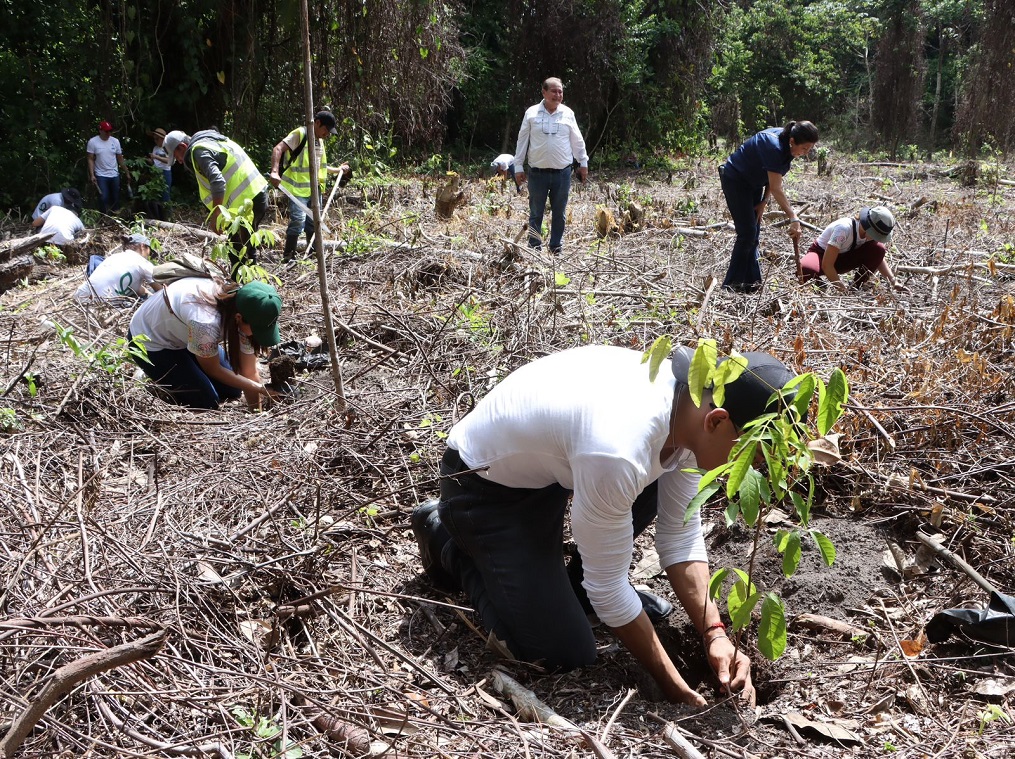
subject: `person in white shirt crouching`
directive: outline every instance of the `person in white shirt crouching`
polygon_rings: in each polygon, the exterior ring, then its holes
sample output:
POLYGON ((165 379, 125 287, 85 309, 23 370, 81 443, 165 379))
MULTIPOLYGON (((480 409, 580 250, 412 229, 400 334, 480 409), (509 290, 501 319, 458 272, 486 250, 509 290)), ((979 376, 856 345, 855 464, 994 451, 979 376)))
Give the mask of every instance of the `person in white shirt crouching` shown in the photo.
POLYGON ((587 615, 593 610, 650 673, 669 700, 703 706, 707 701, 684 681, 652 626, 673 609, 667 600, 632 588, 629 577, 635 538, 655 520, 655 547, 675 594, 702 637, 705 652, 721 686, 755 701, 748 656, 735 648, 708 593, 709 571, 699 511, 684 520, 687 505, 697 492, 700 476, 688 468, 712 469, 724 463, 745 424, 769 410, 769 397, 795 375, 768 353, 746 353, 747 367, 738 379, 726 385, 723 407, 715 407, 708 389, 698 408, 687 390, 692 350, 679 347, 670 357, 671 370, 651 379, 641 352, 613 346, 583 346, 540 358, 514 371, 477 404, 476 408, 451 429, 441 464, 440 498, 419 506, 410 518, 425 572, 436 585, 465 591, 489 632, 488 647, 511 658, 541 663, 550 670, 568 670, 594 663, 597 644, 587 615), (570 501, 571 532, 579 552, 565 567, 562 532, 570 501))
POLYGON ((115 303, 130 299, 144 299, 152 289, 154 267, 150 260, 150 239, 140 234, 131 234, 120 251, 111 253, 92 270, 85 281, 74 294, 74 298, 80 303, 99 301, 115 303))

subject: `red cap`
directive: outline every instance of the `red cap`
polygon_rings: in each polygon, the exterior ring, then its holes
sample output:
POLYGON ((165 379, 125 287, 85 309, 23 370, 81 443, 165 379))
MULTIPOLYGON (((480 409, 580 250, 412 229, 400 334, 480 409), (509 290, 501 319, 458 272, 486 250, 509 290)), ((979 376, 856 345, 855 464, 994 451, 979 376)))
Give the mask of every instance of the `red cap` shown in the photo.
POLYGON ((109 121, 102 121, 99 125, 99 131, 107 131, 111 132, 114 131, 113 126, 109 121))

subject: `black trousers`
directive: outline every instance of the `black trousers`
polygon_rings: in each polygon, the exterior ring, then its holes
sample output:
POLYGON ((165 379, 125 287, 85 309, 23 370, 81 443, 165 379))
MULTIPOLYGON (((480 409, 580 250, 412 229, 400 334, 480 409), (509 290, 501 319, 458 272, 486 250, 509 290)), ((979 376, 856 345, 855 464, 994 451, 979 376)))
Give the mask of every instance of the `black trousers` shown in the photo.
MULTIPOLYGON (((565 671, 593 663, 596 658, 595 639, 586 615, 591 608, 582 586, 582 560, 577 556, 565 567, 563 548, 563 528, 570 492, 557 484, 541 489, 512 488, 493 483, 474 473, 451 476, 468 469, 456 450, 448 448, 442 460, 439 517, 453 538, 445 547, 440 558, 442 566, 460 582, 488 631, 506 646, 515 659, 541 663, 551 669, 565 671)), ((636 537, 654 520, 657 510, 657 485, 653 482, 636 500, 632 508, 632 528, 636 537)))

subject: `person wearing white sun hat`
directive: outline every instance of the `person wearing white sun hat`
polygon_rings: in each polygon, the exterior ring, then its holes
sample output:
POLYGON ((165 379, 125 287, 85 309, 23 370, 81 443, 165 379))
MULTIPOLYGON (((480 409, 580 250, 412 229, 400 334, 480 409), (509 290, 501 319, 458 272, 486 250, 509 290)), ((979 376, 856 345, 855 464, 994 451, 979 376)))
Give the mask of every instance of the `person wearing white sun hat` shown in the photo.
POLYGON ((805 281, 819 279, 823 276, 839 290, 845 292, 848 288, 839 275, 852 271, 857 271, 853 281, 853 287, 858 288, 865 284, 872 273, 879 272, 892 287, 899 291, 904 291, 905 287, 899 284, 886 260, 886 246, 895 227, 895 218, 886 206, 862 207, 857 216, 840 218, 828 225, 812 243, 806 254, 801 260, 801 269, 805 281))

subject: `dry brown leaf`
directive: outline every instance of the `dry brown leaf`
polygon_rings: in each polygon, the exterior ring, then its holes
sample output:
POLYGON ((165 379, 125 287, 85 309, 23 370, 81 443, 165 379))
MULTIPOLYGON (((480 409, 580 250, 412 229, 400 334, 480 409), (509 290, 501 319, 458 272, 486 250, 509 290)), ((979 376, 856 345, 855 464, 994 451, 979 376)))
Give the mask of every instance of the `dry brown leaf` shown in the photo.
POLYGON ((806 358, 805 344, 802 336, 799 334, 794 342, 794 358, 798 371, 802 371, 806 358))
POLYGON ((977 681, 971 690, 975 694, 992 698, 1004 698, 1015 692, 1015 681, 996 679, 998 678, 989 678, 977 681))
POLYGON ((921 632, 919 636, 914 640, 905 639, 900 641, 900 647, 905 655, 909 658, 917 658, 923 650, 927 641, 926 636, 921 632))
POLYGON ((841 433, 829 433, 823 437, 814 439, 808 442, 807 446, 814 456, 815 463, 822 465, 829 466, 841 462, 842 458, 839 448, 838 442, 841 437, 841 433))
POLYGON ((791 724, 799 731, 816 733, 820 736, 839 743, 862 743, 862 739, 847 728, 847 726, 855 729, 858 725, 854 720, 838 720, 830 722, 819 722, 812 720, 797 712, 791 712, 783 715, 786 721, 791 724))
POLYGON ((199 561, 196 566, 198 579, 210 584, 218 584, 224 581, 221 575, 209 564, 203 561, 199 561))
POLYGON ((272 629, 272 624, 266 620, 258 619, 249 619, 247 620, 241 620, 238 624, 239 632, 249 641, 262 648, 264 648, 266 642, 270 637, 272 629))
POLYGON ((477 685, 474 688, 476 693, 484 703, 496 710, 505 710, 506 708, 505 704, 498 699, 488 693, 483 689, 477 685))
POLYGON ((889 711, 894 706, 896 699, 896 695, 894 691, 889 693, 866 709, 864 713, 871 714, 878 714, 889 711))
POLYGON ((368 705, 366 710, 374 720, 382 734, 391 735, 410 735, 415 733, 418 729, 416 725, 410 722, 408 713, 401 705, 390 705, 386 706, 368 705))
POLYGON ((663 572, 658 554, 654 548, 647 548, 643 553, 641 560, 637 563, 632 573, 632 579, 637 580, 642 580, 654 577, 663 572))
POLYGON ((763 522, 768 526, 792 526, 792 521, 788 513, 777 508, 773 508, 764 515, 763 522))

